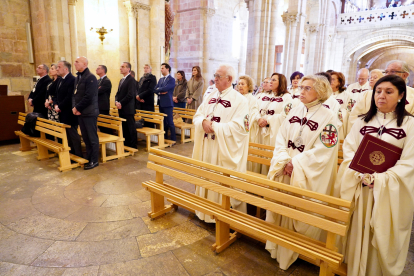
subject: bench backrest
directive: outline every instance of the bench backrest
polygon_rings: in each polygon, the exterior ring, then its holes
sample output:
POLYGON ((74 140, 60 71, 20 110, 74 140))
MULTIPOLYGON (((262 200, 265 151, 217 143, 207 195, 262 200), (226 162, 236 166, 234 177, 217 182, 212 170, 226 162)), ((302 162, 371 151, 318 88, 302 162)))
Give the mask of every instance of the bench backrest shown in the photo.
MULTIPOLYGON (((36 125, 35 129, 39 131, 41 136, 40 137, 45 139, 46 138, 46 134, 62 139, 62 144, 65 148, 69 148, 68 143, 66 132, 66 128, 72 128, 70 127, 72 126, 42 118, 37 118, 36 125)), ((19 111, 18 124, 23 125, 25 124, 25 120, 28 113, 24 113, 20 112, 19 111)))
POLYGON ((339 167, 343 161, 343 144, 344 140, 340 140, 339 146, 338 149, 338 170, 339 168, 339 167))
POLYGON ((196 110, 192 109, 190 109, 174 107, 173 112, 180 115, 181 118, 189 119, 193 119, 194 116, 196 112, 196 110))
POLYGON ((164 174, 219 193, 273 212, 308 224, 338 235, 345 236, 350 218, 352 203, 348 201, 307 190, 255 176, 235 171, 157 149, 151 148, 149 157, 147 167, 157 172, 157 179, 164 174))
POLYGON ((135 120, 144 119, 145 122, 150 122, 155 124, 158 125, 159 129, 163 130, 164 128, 163 123, 164 117, 168 116, 167 115, 163 113, 155 112, 140 110, 136 110, 136 112, 135 117, 134 115, 135 120))
POLYGON ((112 116, 100 114, 99 115, 97 119, 97 124, 99 127, 103 127, 113 129, 117 131, 119 137, 122 138, 123 138, 122 126, 122 122, 127 120, 116 116, 112 116))
POLYGON ((248 155, 247 160, 252 162, 257 163, 264 165, 270 166, 270 163, 273 156, 274 147, 266 145, 254 143, 249 143, 248 155))

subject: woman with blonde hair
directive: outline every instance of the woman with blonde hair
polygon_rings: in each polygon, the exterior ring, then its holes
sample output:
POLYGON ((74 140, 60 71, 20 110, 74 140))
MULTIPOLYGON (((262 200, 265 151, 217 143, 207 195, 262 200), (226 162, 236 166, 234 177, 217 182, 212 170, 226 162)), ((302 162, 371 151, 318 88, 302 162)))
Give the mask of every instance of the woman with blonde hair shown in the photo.
POLYGON ((52 97, 53 99, 56 95, 56 90, 61 78, 57 75, 57 69, 55 64, 51 64, 51 66, 49 70, 49 74, 52 79, 52 81, 47 87, 46 97, 45 102, 45 106, 48 110, 48 119, 52 121, 59 122, 59 113, 54 110, 53 106, 53 102, 52 97))
POLYGON ((199 66, 194 66, 192 69, 192 75, 191 79, 187 82, 187 87, 186 96, 185 96, 187 100, 187 108, 197 110, 200 105, 201 105, 203 98, 204 85, 204 81, 201 74, 201 70, 199 66))
MULTIPOLYGON (((336 125, 336 119, 333 113, 321 104, 329 98, 330 83, 325 77, 313 75, 304 76, 299 85, 301 103, 290 111, 279 130, 276 139, 274 152, 267 178, 273 180, 319 193, 330 195, 335 182, 337 167, 337 153, 338 133, 336 125)), ((273 224, 290 229, 314 239, 320 239, 322 234, 320 229, 298 221, 267 211, 266 221, 273 224)), ((281 269, 286 270, 298 257, 297 253, 267 240, 266 248, 271 254, 271 258, 276 258, 281 269)))
POLYGON ((240 76, 238 82, 238 90, 241 94, 245 96, 248 101, 249 105, 249 127, 250 137, 249 142, 252 142, 257 143, 257 133, 259 129, 257 121, 259 116, 257 101, 256 97, 252 95, 252 93, 254 89, 254 83, 253 79, 249 76, 247 75, 243 75, 245 76, 240 76))

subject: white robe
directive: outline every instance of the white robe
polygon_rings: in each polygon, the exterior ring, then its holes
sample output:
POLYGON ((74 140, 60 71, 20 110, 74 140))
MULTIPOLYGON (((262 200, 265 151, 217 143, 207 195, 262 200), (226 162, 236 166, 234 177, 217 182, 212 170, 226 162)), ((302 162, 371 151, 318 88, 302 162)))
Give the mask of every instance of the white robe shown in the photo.
MULTIPOLYGON (((198 108, 193 120, 195 127, 195 134, 193 154, 193 158, 199 160, 233 170, 244 172, 246 171, 249 137, 249 104, 245 97, 231 87, 222 92, 222 103, 215 104, 221 93, 216 89, 207 96, 203 102, 198 108), (210 115, 213 111, 215 105, 216 106, 212 125, 214 132, 207 135, 204 131, 202 124, 204 119, 210 120, 210 115)), ((217 203, 221 203, 221 194, 196 186, 196 195, 206 198, 217 203)), ((246 212, 246 203, 231 199, 232 207, 242 212, 246 212)), ((210 217, 200 212, 196 211, 196 215, 202 220, 209 222, 216 222, 210 217)))
POLYGON ((299 88, 292 88, 288 90, 292 97, 293 101, 293 107, 294 107, 298 106, 301 102, 299 98, 301 92, 300 92, 299 88))
POLYGON ((348 94, 349 99, 348 99, 348 104, 351 105, 347 108, 351 108, 348 110, 350 111, 359 99, 359 97, 369 90, 371 90, 370 86, 368 81, 363 85, 361 86, 358 82, 350 84, 347 88, 345 92, 346 93, 348 94), (350 102, 349 104, 349 100, 351 100, 353 101, 352 105, 350 102))
MULTIPOLYGON (((382 173, 374 173, 374 189, 363 186, 357 172, 348 167, 363 138, 361 131, 365 126, 379 127, 385 124, 395 117, 394 113, 385 115, 379 111, 374 119, 367 123, 361 119, 357 119, 346 139, 343 146, 344 160, 340 167, 335 185, 335 195, 347 200, 355 200, 355 207, 346 239, 343 239, 342 250, 345 256, 345 261, 348 266, 348 275, 362 276, 367 275, 400 275, 404 269, 410 240, 414 206, 414 118, 410 117, 405 118, 401 127, 397 127, 396 120, 386 125, 387 130, 391 128, 404 130, 406 137, 398 139, 387 133, 383 133, 381 139, 403 149, 401 157, 395 166, 382 173)), ((370 134, 379 137, 376 133, 370 134)))
POLYGON ((339 139, 342 140, 345 138, 344 133, 346 133, 346 127, 345 129, 346 124, 344 124, 344 113, 345 115, 346 121, 348 115, 347 111, 341 108, 341 104, 336 99, 335 95, 332 95, 323 103, 325 107, 329 108, 336 118, 336 124, 338 128, 339 134, 339 139))
MULTIPOLYGON (((330 195, 335 181, 337 168, 337 146, 338 142, 336 122, 336 118, 331 111, 319 104, 308 109, 302 103, 291 111, 283 123, 277 136, 275 149, 269 170, 268 179, 324 194, 330 195), (306 117, 309 122, 305 123, 301 137, 303 138, 304 144, 303 148, 295 148, 293 142, 299 135, 301 124, 298 120, 306 117), (292 177, 283 174, 284 167, 292 159, 293 169, 292 177), (334 131, 332 132, 329 140, 324 130, 325 126, 334 131)), ((266 221, 295 231, 315 239, 320 239, 322 232, 320 229, 298 221, 267 211, 266 217, 266 221)), ((271 258, 277 258, 281 269, 288 269, 291 264, 297 259, 298 254, 267 240, 266 248, 271 254, 271 258)))
MULTIPOLYGON (((371 104, 372 95, 373 91, 369 90, 361 96, 350 113, 348 121, 348 132, 351 130, 352 126, 356 121, 359 115, 365 114, 369 111, 371 104)), ((406 106, 405 107, 406 109, 409 113, 414 115, 414 88, 407 86, 406 106)))

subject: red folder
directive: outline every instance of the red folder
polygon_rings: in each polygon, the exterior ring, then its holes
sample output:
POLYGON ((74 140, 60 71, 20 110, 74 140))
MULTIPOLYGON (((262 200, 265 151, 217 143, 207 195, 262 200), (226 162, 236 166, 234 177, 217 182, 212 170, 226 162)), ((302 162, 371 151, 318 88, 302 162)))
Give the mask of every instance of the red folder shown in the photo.
POLYGON ((402 149, 398 147, 373 136, 366 133, 358 148, 352 161, 351 160, 350 168, 361 173, 366 173, 371 174, 375 172, 380 173, 384 172, 395 165, 400 158, 402 153, 402 149))

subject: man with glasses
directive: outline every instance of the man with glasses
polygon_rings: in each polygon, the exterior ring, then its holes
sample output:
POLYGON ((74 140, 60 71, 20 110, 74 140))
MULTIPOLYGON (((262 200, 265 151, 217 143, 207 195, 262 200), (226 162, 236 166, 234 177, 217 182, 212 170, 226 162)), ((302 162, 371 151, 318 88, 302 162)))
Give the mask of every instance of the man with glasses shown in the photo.
POLYGON ((360 96, 361 95, 371 89, 369 85, 368 76, 369 78, 369 70, 365 68, 363 68, 358 71, 357 76, 357 82, 355 83, 350 84, 347 88, 346 93, 350 96, 347 98, 349 98, 347 106, 347 111, 350 112, 358 100, 360 96))
POLYGON ((48 118, 47 113, 47 109, 44 104, 44 103, 46 96, 47 88, 50 82, 52 82, 51 78, 48 76, 49 68, 45 65, 47 64, 40 64, 36 69, 36 73, 38 74, 40 78, 34 86, 28 98, 28 101, 29 105, 34 107, 33 113, 34 112, 41 113, 46 119, 48 118))
MULTIPOLYGON (((221 65, 214 75, 216 88, 206 97, 198 108, 193 120, 195 127, 195 134, 193 154, 194 159, 242 172, 246 171, 249 137, 249 105, 247 99, 241 94, 232 88, 232 82, 236 80, 235 70, 230 65, 221 65)), ((215 202, 221 202, 221 195, 217 193, 198 186, 197 186, 195 194, 215 202)), ((246 213, 246 204, 236 200, 230 199, 233 208, 246 213)), ((202 220, 208 223, 213 223, 216 221, 208 215, 196 211, 196 215, 202 220)))

